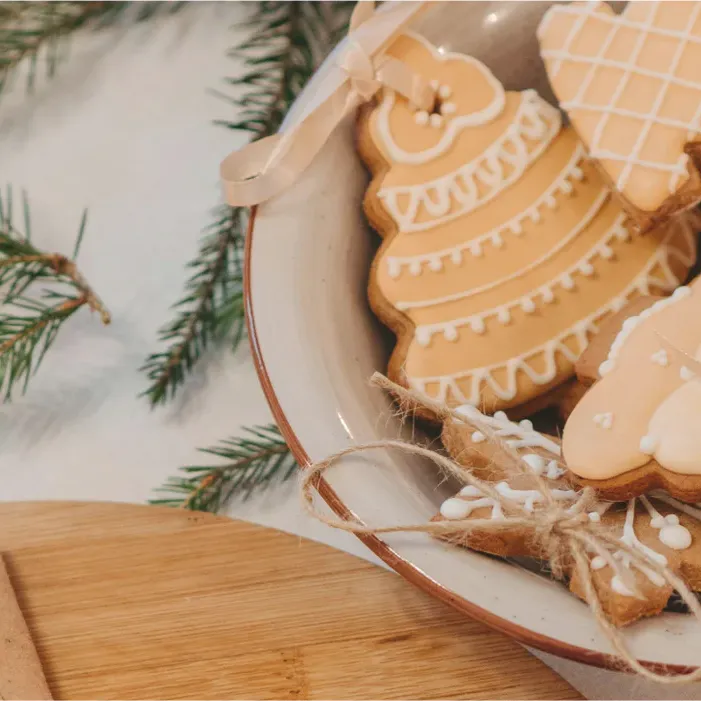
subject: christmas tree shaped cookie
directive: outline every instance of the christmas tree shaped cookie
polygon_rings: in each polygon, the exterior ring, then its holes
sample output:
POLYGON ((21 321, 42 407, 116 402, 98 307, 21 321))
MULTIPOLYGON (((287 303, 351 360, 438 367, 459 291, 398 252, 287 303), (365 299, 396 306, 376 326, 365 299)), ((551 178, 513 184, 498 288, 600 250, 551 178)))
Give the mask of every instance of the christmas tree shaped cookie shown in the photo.
POLYGON ((694 237, 686 222, 679 222, 640 238, 631 237, 626 215, 585 158, 585 150, 571 129, 562 126, 560 113, 531 90, 508 93, 481 62, 469 57, 438 50, 416 35, 401 35, 387 51, 433 84, 437 98, 432 112, 420 111, 385 87, 374 104, 363 111, 359 126, 359 148, 374 176, 364 202, 369 221, 384 239, 372 267, 369 285, 370 303, 380 319, 396 333, 397 343, 388 368, 391 379, 453 405, 471 403, 490 412, 517 407, 523 412, 548 402, 553 390, 573 373, 573 365, 602 320, 638 294, 671 292, 684 278, 695 257, 694 237))

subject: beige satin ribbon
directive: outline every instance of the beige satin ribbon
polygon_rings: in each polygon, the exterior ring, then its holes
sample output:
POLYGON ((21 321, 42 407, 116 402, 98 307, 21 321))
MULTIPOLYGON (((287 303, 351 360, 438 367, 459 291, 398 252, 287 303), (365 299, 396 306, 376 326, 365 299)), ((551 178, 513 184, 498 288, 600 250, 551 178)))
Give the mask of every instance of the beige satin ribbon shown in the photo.
POLYGON ((420 109, 431 110, 435 100, 435 93, 428 83, 401 62, 382 53, 388 44, 424 7, 425 2, 397 2, 376 12, 373 2, 360 2, 356 5, 351 20, 349 33, 340 49, 339 57, 323 79, 313 97, 319 105, 292 122, 286 130, 255 142, 231 154, 222 162, 221 173, 226 199, 233 206, 250 206, 264 202, 290 187, 311 163, 342 119, 361 104, 368 101, 384 86, 396 91, 420 109))

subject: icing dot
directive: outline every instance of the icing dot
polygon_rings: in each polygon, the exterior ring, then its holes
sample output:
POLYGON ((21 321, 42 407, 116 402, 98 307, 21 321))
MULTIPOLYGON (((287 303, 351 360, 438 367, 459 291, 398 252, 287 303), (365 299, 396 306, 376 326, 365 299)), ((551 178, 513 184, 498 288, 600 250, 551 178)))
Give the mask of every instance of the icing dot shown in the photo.
POLYGON ((501 248, 503 245, 503 240, 498 231, 491 235, 491 241, 495 248, 501 248))
POLYGON ((688 529, 681 525, 666 525, 661 528, 659 535, 660 541, 665 545, 675 550, 683 550, 689 548, 692 542, 692 537, 688 529))
POLYGON ((615 364, 613 360, 608 359, 601 363, 598 369, 599 376, 603 376, 610 372, 614 368, 615 364))
POLYGON ((409 270, 412 275, 417 276, 421 273, 421 262, 418 260, 412 260, 409 266, 409 270))
POLYGON ((618 297, 614 299, 611 304, 611 309, 614 311, 620 311, 625 306, 626 302, 627 301, 623 298, 618 297))
POLYGON ((542 300, 546 303, 550 303, 554 301, 554 295, 552 289, 548 287, 541 289, 542 300))
POLYGON ((480 242, 476 241, 471 243, 469 248, 470 253, 475 257, 481 257, 483 253, 482 247, 480 242))
POLYGON ((659 365, 662 367, 666 367, 669 365, 669 361, 667 353, 665 349, 660 349, 654 353, 650 356, 650 360, 654 363, 659 365))
POLYGON ((538 209, 534 208, 529 214, 530 218, 533 223, 538 223, 540 222, 542 218, 540 213, 538 209))
POLYGON ((392 257, 388 257, 387 260, 388 273, 391 278, 396 278, 400 276, 401 270, 401 264, 396 258, 392 257))
POLYGON ((460 496, 473 497, 478 497, 483 496, 482 492, 476 487, 471 485, 467 485, 461 489, 459 493, 460 496))
POLYGON ((510 323, 511 319, 511 315, 509 309, 503 306, 497 313, 497 318, 501 324, 506 324, 510 323))
POLYGON ((442 115, 448 115, 453 114, 457 111, 457 106, 451 102, 443 102, 440 107, 442 115))
POLYGON ((653 436, 646 435, 641 438, 639 446, 640 452, 645 453, 643 454, 653 455, 656 449, 658 444, 658 440, 653 436))
POLYGON ((664 519, 665 522, 670 525, 679 525, 679 517, 675 514, 668 514, 664 519))
POLYGON ((530 314, 534 312, 536 307, 532 299, 528 298, 529 297, 525 297, 521 299, 520 304, 523 311, 530 314))
POLYGON ((570 274, 566 274, 562 276, 561 281, 560 281, 564 289, 568 290, 572 290, 575 286, 574 281, 570 274))
POLYGON ((476 431, 471 434, 471 439, 473 443, 481 443, 485 441, 486 440, 486 436, 480 431, 476 431))
POLYGON ((435 128, 443 126, 443 116, 437 113, 430 114, 430 125, 435 128))
POLYGON ((450 86, 445 84, 440 86, 438 89, 438 96, 443 99, 449 98, 452 94, 452 90, 450 86))
POLYGON ((438 91, 440 85, 438 80, 436 79, 431 79, 429 85, 430 83, 430 87, 435 91, 438 91))
POLYGON ((593 420, 594 423, 601 428, 607 430, 612 428, 613 422, 613 414, 610 412, 606 413, 602 413, 594 415, 593 420))
POLYGON ((456 265, 457 265, 461 264, 462 260, 462 254, 460 250, 461 249, 454 249, 451 253, 451 261, 456 265))
POLYGON ((693 379, 694 375, 693 371, 686 366, 682 366, 680 369, 680 378, 684 381, 688 381, 693 379))
POLYGON ((551 209, 555 209, 557 205, 556 199, 551 195, 549 193, 544 200, 547 207, 551 209))
POLYGON ((415 119, 416 124, 423 126, 428 124, 429 119, 429 115, 427 111, 422 110, 416 112, 414 116, 414 121, 415 119))
POLYGON ((517 236, 521 234, 522 234, 523 231, 521 223, 519 221, 515 221, 510 224, 510 229, 513 234, 517 236))
POLYGON ((457 340, 458 336, 456 328, 453 326, 447 326, 444 331, 444 336, 448 341, 453 342, 457 340))
POLYGON ((595 556, 591 561, 590 565, 592 570, 600 570, 606 566, 606 562, 604 558, 600 556, 595 556))
POLYGON ((570 170, 570 176, 579 181, 583 179, 584 175, 583 170, 576 166, 570 170))
POLYGON ((615 234, 616 238, 621 242, 627 242, 630 238, 630 232, 623 226, 616 229, 615 234))
POLYGON ((429 259, 429 267, 432 271, 436 272, 440 271, 443 267, 442 260, 438 257, 429 259))
POLYGON ((599 253, 604 259, 609 260, 613 257, 614 253, 612 249, 607 245, 603 244, 599 249, 599 253))
POLYGON ((584 261, 579 265, 579 269, 582 274, 588 277, 594 274, 594 269, 592 265, 588 261, 584 261))
POLYGON ((474 317, 469 320, 470 327, 475 333, 482 334, 484 333, 486 329, 484 321, 481 317, 474 317))
POLYGON ((465 500, 457 498, 451 498, 442 503, 440 510, 440 515, 447 519, 460 519, 464 518, 470 514, 472 506, 465 500))
MULTIPOLYGON (((600 522, 601 520, 601 515, 597 512, 589 512, 588 515, 588 519, 592 522, 600 522)), ((592 566, 593 568, 593 563, 592 566)))
POLYGON ((525 431, 532 431, 533 429, 533 422, 527 419, 524 419, 519 422, 519 427, 525 431))
POLYGON ((501 422, 508 421, 508 417, 504 411, 498 411, 494 413, 493 418, 501 422))
POLYGON ((536 454, 529 454, 522 457, 523 462, 527 465, 532 472, 538 475, 542 474, 542 473, 545 468, 545 460, 540 456, 536 454))
POLYGON ((567 179, 563 179, 559 185, 559 188, 562 193, 568 195, 572 193, 574 188, 571 183, 567 179))
POLYGON ((430 330, 424 327, 417 327, 415 337, 418 344, 424 347, 428 346, 430 343, 432 334, 430 330))

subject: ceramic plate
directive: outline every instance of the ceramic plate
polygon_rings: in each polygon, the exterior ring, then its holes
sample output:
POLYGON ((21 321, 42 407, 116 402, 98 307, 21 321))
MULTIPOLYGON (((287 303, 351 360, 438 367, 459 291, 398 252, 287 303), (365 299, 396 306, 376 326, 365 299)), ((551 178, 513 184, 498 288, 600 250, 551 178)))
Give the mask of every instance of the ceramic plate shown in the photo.
MULTIPOLYGON (((280 427, 301 465, 320 460, 351 444, 398 436, 400 429, 387 396, 367 386, 373 370, 385 371, 392 339, 372 316, 365 296, 369 266, 377 241, 362 217, 361 200, 369 179, 354 150, 352 119, 340 127, 295 187, 256 210, 247 248, 247 311, 252 344, 262 384, 280 427)), ((385 538, 365 537, 366 544, 400 574, 432 594, 526 644, 565 657, 599 665, 609 664, 610 647, 599 631, 587 607, 560 584, 507 562, 439 543, 426 536, 397 534, 385 538)), ((445 49, 469 52, 487 63, 508 89, 533 87, 552 100, 537 51, 534 31, 547 3, 478 2, 437 4, 424 16, 416 28, 445 49)), ((434 468, 401 454, 376 453, 349 459, 331 473, 320 491, 338 514, 352 512, 371 525, 427 522, 451 490, 441 487, 434 468)), ((666 664, 694 665, 701 647, 701 628, 690 616, 668 613, 636 624, 626 631, 633 653, 643 660, 666 664)), ((333 54, 295 105, 296 110, 309 110, 333 54)))

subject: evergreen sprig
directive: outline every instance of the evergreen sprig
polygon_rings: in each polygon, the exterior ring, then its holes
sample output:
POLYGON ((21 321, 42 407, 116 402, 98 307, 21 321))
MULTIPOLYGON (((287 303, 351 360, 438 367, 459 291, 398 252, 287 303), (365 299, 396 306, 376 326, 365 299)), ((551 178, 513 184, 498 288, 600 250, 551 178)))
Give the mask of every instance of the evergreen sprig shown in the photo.
POLYGON ((27 86, 30 91, 35 82, 40 61, 45 61, 47 77, 51 77, 55 74, 58 63, 65 54, 66 40, 75 30, 91 23, 96 27, 102 27, 129 13, 138 21, 148 19, 162 8, 166 8, 170 11, 177 10, 183 4, 179 2, 155 2, 135 3, 118 1, 114 2, 83 2, 57 1, 53 2, 0 2, 0 94, 5 87, 14 70, 25 60, 29 62, 27 74, 27 86))
POLYGON ((83 214, 72 257, 57 253, 48 253, 40 250, 31 241, 30 211, 27 197, 23 195, 23 217, 24 231, 20 232, 14 220, 12 190, 8 187, 5 197, 0 194, 0 287, 3 291, 3 303, 0 309, 0 391, 8 401, 18 384, 24 391, 65 322, 81 307, 87 306, 99 314, 104 325, 110 323, 109 312, 80 273, 75 262, 85 230, 87 213, 83 214))
MULTIPOLYGON (((225 79, 226 85, 238 92, 233 97, 218 93, 234 105, 237 116, 235 120, 216 122, 230 129, 248 134, 253 141, 276 132, 288 109, 307 81, 339 39, 348 22, 352 3, 300 2, 262 2, 247 23, 252 35, 230 52, 230 56, 244 62, 246 67, 243 76, 225 79)), ((217 210, 216 221, 207 228, 197 257, 187 265, 194 272, 187 282, 184 297, 174 305, 175 318, 159 331, 159 340, 166 348, 149 355, 142 368, 150 383, 144 393, 153 406, 165 403, 175 395, 204 351, 213 341, 226 339, 235 351, 245 334, 242 260, 249 210, 225 205, 217 210)))
POLYGON ((200 511, 218 512, 234 495, 241 495, 245 500, 255 491, 269 485, 273 479, 287 479, 296 471, 296 464, 276 425, 269 425, 243 429, 244 435, 223 441, 216 447, 200 450, 225 461, 214 465, 196 465, 181 468, 182 477, 170 478, 159 491, 173 496, 151 500, 151 504, 177 507, 200 511))

